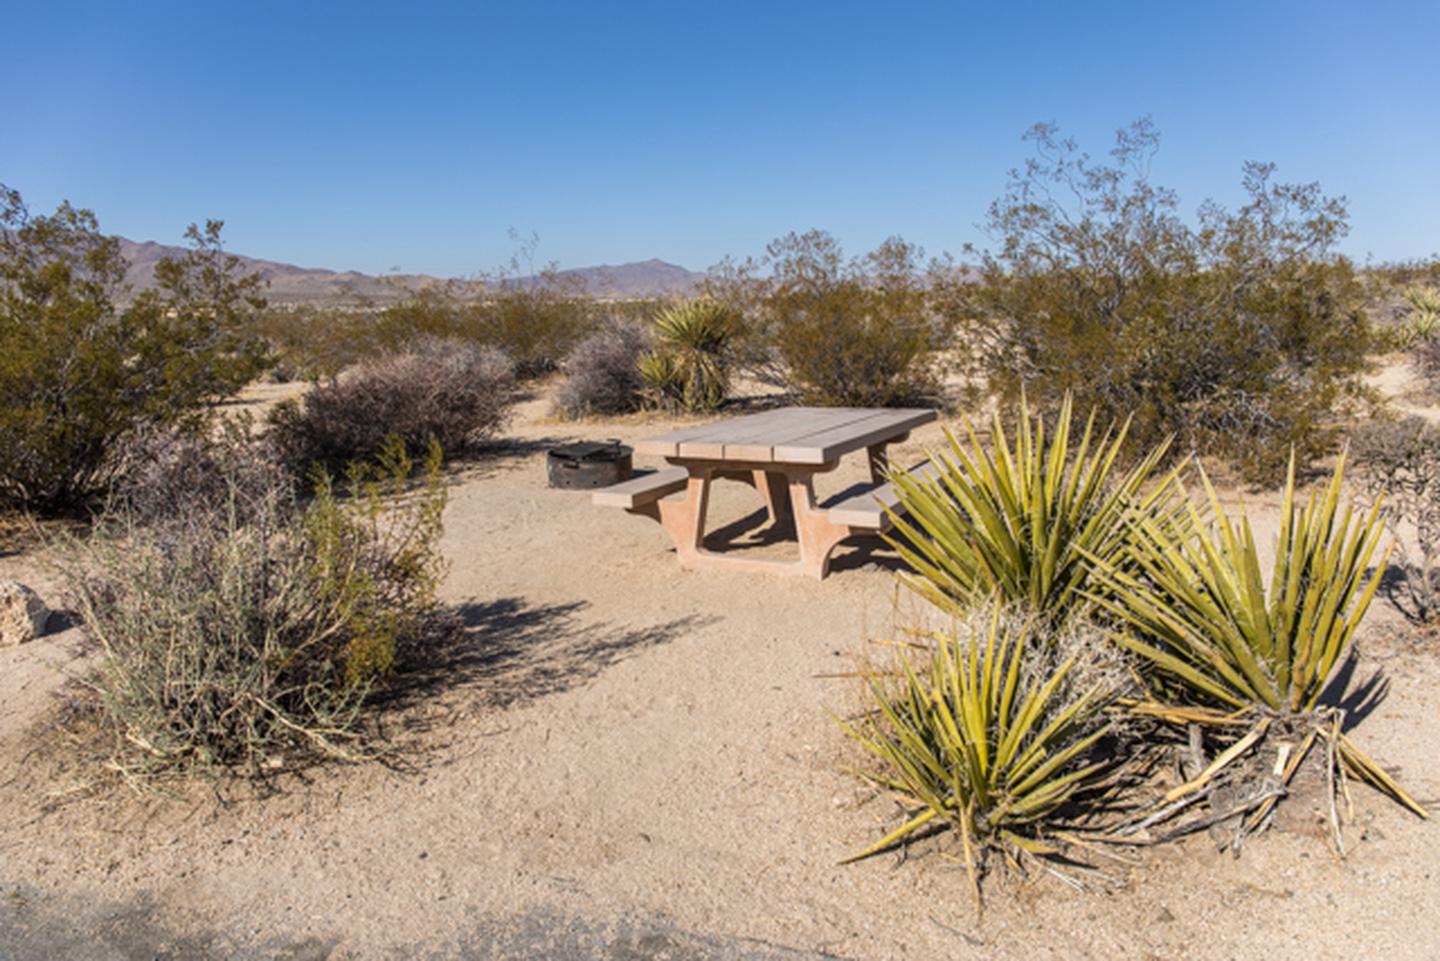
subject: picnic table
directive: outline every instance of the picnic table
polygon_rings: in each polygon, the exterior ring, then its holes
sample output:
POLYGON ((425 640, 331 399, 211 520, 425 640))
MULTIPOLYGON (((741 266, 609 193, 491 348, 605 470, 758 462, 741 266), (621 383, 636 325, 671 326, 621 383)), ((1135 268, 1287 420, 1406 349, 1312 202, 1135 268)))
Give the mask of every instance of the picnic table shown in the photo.
POLYGON ((660 457, 672 465, 593 492, 594 504, 616 507, 658 521, 671 537, 683 568, 723 568, 798 574, 821 579, 827 575, 832 550, 848 536, 887 530, 897 498, 887 479, 887 446, 906 439, 912 429, 936 419, 936 411, 928 409, 816 408, 790 406, 666 433, 636 443, 635 453, 660 457), (741 557, 708 550, 704 545, 706 512, 711 486, 717 480, 737 480, 754 486, 763 497, 771 523, 792 529, 799 546, 799 560, 741 557), (824 505, 817 503, 813 482, 815 475, 836 469, 842 457, 864 449, 868 459, 871 483, 850 489, 824 505), (684 490, 683 498, 666 498, 684 490))

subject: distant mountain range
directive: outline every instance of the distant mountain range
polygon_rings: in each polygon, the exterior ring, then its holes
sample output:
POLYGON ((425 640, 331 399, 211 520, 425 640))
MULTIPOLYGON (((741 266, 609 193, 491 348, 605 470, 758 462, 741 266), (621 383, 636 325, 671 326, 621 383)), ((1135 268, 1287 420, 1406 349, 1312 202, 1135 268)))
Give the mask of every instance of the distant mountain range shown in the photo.
MULTIPOLYGON (((447 278, 419 274, 371 275, 359 272, 308 268, 240 255, 244 270, 257 273, 267 282, 266 296, 272 303, 311 304, 331 304, 369 302, 384 304, 404 299, 420 288, 447 282, 447 278)), ((559 270, 558 276, 589 295, 601 298, 628 298, 681 295, 692 292, 705 275, 655 258, 640 262, 559 270)), ((157 262, 164 257, 178 258, 184 255, 187 248, 120 239, 122 254, 129 264, 126 281, 136 293, 154 285, 153 271, 157 262)), ((500 281, 507 285, 529 286, 539 282, 536 277, 520 277, 500 281)), ((477 289, 484 285, 472 280, 455 280, 462 285, 477 289)))

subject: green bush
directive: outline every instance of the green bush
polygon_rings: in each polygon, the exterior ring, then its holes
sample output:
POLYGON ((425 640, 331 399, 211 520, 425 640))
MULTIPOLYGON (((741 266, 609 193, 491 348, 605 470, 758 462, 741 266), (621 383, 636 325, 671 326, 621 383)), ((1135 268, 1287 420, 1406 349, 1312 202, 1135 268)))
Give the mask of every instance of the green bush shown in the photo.
POLYGON ((1115 421, 1133 415, 1133 437, 1147 446, 1173 434, 1182 449, 1214 454, 1238 463, 1252 479, 1273 481, 1284 473, 1285 452, 1294 447, 1304 464, 1332 449, 1344 416, 1366 395, 1361 381, 1370 334, 1362 306, 1366 294, 1350 262, 1333 251, 1348 227, 1344 204, 1321 193, 1319 186, 1274 184, 1272 165, 1246 164, 1243 185, 1250 200, 1236 212, 1205 203, 1194 227, 1183 221, 1175 193, 1150 183, 1147 172, 1159 138, 1146 120, 1119 134, 1111 165, 1096 164, 1047 125, 1031 131, 1037 152, 991 208, 987 225, 999 248, 983 256, 982 284, 951 284, 943 293, 972 312, 968 338, 976 368, 1003 397, 1015 399, 1023 389, 1041 410, 1053 410, 1065 395, 1115 421))
POLYGON ((380 353, 379 313, 373 309, 357 307, 325 307, 301 305, 267 308, 257 320, 257 332, 268 345, 273 360, 270 375, 275 382, 314 381, 334 378, 345 369, 380 353))
POLYGON ((771 243, 762 261, 720 266, 704 289, 744 317, 744 332, 738 347, 742 363, 763 378, 786 388, 803 403, 825 406, 895 406, 932 401, 940 394, 938 351, 948 345, 950 316, 935 309, 920 263, 921 250, 893 237, 869 255, 847 262, 834 239, 820 230, 800 234, 790 234, 771 243))
POLYGON ((122 307, 124 264, 117 239, 100 234, 94 214, 62 204, 52 216, 31 216, 17 192, 0 188, 0 505, 48 513, 71 510, 102 494, 113 480, 126 438, 143 425, 200 424, 208 405, 233 393, 265 368, 264 344, 254 333, 254 316, 263 305, 257 277, 240 274, 237 259, 222 252, 218 220, 186 232, 193 248, 183 259, 162 261, 156 269, 156 286, 122 307))
POLYGON ((546 271, 533 283, 509 282, 491 291, 484 299, 470 308, 479 342, 505 351, 515 361, 517 373, 523 377, 533 377, 555 370, 581 340, 599 328, 603 317, 599 305, 585 296, 576 284, 568 283, 553 271, 546 271))
MULTIPOLYGON (((319 755, 355 757, 367 750, 364 710, 369 695, 397 665, 432 637, 441 622, 433 595, 444 568, 436 547, 446 495, 439 473, 439 447, 427 455, 424 487, 417 493, 406 488, 412 467, 398 442, 389 447, 376 468, 352 470, 346 497, 338 497, 323 480, 311 502, 303 504, 286 474, 274 469, 259 483, 224 469, 221 496, 191 501, 184 512, 155 517, 119 502, 86 539, 71 542, 64 564, 68 588, 83 628, 99 647, 99 665, 88 683, 120 769, 136 776, 229 769, 252 774, 319 755)), ((236 455, 222 460, 234 466, 254 459, 236 455)))
POLYGON ((604 320, 600 305, 584 295, 578 286, 551 269, 532 279, 497 278, 477 292, 471 285, 449 284, 426 288, 404 302, 385 308, 378 317, 373 338, 376 351, 397 351, 418 338, 426 337, 465 341, 502 350, 513 360, 518 377, 534 377, 557 369, 583 339, 598 330, 604 320))

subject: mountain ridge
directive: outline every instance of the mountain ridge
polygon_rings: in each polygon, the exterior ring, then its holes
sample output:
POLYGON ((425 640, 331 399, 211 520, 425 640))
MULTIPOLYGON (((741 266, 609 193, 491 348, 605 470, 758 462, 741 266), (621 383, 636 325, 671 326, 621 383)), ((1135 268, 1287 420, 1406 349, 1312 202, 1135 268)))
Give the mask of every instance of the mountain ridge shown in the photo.
MULTIPOLYGON (((473 289, 483 288, 485 282, 463 278, 448 278, 425 274, 392 274, 377 276, 358 271, 339 271, 326 268, 310 268, 238 254, 243 271, 257 273, 267 283, 266 297, 275 304, 391 303, 405 299, 424 287, 454 283, 473 289)), ((654 257, 642 261, 555 270, 554 275, 561 283, 572 284, 586 295, 603 298, 667 297, 691 293, 706 275, 654 257)), ((160 259, 184 257, 188 248, 119 237, 121 253, 127 263, 126 282, 134 293, 154 287, 154 268, 160 259)), ((532 275, 494 280, 502 286, 530 287, 542 282, 543 276, 532 275)))

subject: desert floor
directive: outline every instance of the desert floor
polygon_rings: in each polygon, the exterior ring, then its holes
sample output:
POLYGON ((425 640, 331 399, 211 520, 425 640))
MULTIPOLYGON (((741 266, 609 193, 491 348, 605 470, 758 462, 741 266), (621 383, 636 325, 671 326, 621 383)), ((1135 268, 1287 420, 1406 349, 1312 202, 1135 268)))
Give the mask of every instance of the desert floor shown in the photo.
MULTIPOLYGON (((0 653, 0 958, 706 958, 1323 959, 1374 956, 1403 961, 1440 958, 1440 832, 1362 787, 1344 861, 1333 856, 1316 819, 1298 799, 1279 829, 1252 841, 1240 859, 1218 854, 1206 836, 1142 853, 1136 865, 1105 865, 1114 881, 1077 890, 1049 875, 990 885, 984 915, 976 918, 962 865, 932 844, 842 867, 840 860, 870 842, 895 809, 845 770, 859 758, 833 719, 855 709, 854 681, 841 677, 872 639, 888 637, 913 602, 896 586, 894 558, 878 542, 842 549, 826 582, 680 569, 659 526, 546 486, 544 450, 559 439, 617 437, 631 441, 669 428, 675 421, 644 417, 567 425, 548 418, 544 392, 521 404, 503 450, 456 470, 443 547, 453 566, 443 591, 468 624, 464 647, 387 719, 402 763, 328 767, 284 779, 272 795, 197 786, 175 798, 136 794, 93 768, 52 724, 64 679, 82 668, 73 629, 0 653)), ((1355 738, 1426 801, 1440 796, 1440 642, 1416 638, 1382 599, 1368 621, 1354 687, 1379 679, 1385 695, 1356 728, 1355 738)), ((24 579, 57 603, 44 549, 29 545, 0 558, 0 576, 24 579)), ((730 484, 716 500, 720 525, 758 509, 755 492, 730 484)), ((1251 515, 1273 530, 1276 496, 1244 492, 1251 515)), ((901 463, 942 439, 934 424, 903 445, 901 463)), ((858 458, 824 480, 838 490, 864 473, 858 458)), ((1402 370, 1379 379, 1413 408, 1402 370)))

